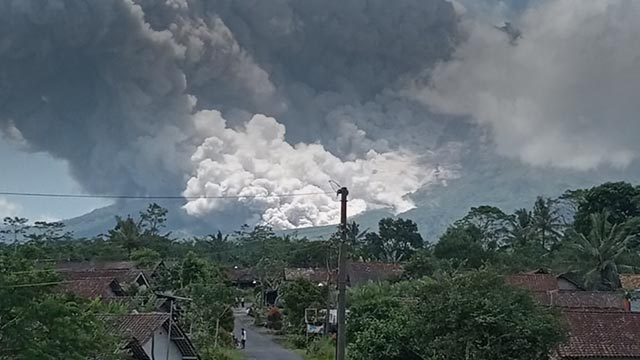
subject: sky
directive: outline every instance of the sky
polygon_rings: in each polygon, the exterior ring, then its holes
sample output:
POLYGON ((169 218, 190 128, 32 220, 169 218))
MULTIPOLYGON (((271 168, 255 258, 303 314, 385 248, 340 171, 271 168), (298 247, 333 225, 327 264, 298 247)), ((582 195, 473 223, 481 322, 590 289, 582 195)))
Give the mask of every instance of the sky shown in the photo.
MULTIPOLYGON (((78 184, 69 174, 67 164, 62 160, 55 159, 43 152, 33 153, 22 151, 9 141, 0 136, 0 192, 40 192, 63 193, 83 193, 82 189, 78 184)), ((25 217, 33 221, 54 221, 79 216, 98 207, 107 205, 108 201, 97 199, 60 199, 50 198, 46 199, 25 197, 7 196, 0 195, 0 217, 11 216, 25 217)))
MULTIPOLYGON (((9 0, 0 2, 0 131, 7 140, 0 141, 1 191, 16 191, 126 195, 188 195, 180 212, 201 219, 235 217, 238 223, 267 223, 281 229, 334 224, 339 217, 339 206, 330 192, 329 179, 351 188, 351 206, 355 213, 384 209, 399 215, 417 206, 414 194, 454 185, 461 177, 487 173, 493 164, 505 158, 533 168, 548 169, 562 182, 562 171, 626 171, 639 162, 640 64, 640 1, 619 0, 307 0, 303 1, 157 0, 9 0), (516 42, 498 28, 508 21, 523 34, 516 42), (302 193, 315 195, 269 197, 302 193)), ((35 219, 59 219, 77 216, 109 202, 94 200, 0 198, 0 213, 21 215, 35 219)))

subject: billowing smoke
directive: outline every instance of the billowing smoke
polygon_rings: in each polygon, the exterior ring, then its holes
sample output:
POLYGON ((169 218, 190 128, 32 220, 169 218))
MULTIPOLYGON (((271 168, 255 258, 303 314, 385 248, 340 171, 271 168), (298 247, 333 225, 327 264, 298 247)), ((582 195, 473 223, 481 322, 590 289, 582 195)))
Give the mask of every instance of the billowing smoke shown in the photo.
POLYGON ((154 31, 144 22, 144 10, 125 0, 67 1, 8 0, 0 2, 0 120, 3 127, 25 139, 35 151, 46 151, 57 157, 68 160, 72 173, 88 191, 112 193, 137 193, 178 190, 183 179, 189 151, 187 141, 191 135, 189 116, 193 109, 194 101, 186 92, 187 82, 178 62, 185 56, 185 49, 175 42, 171 33, 154 31))
MULTIPOLYGON (((464 131, 443 122, 418 101, 403 95, 406 82, 424 77, 433 64, 449 58, 455 46, 458 21, 453 4, 444 0, 350 0, 266 1, 198 0, 8 0, 0 2, 0 130, 26 143, 34 151, 44 151, 68 161, 73 175, 89 192, 137 194, 179 193, 192 196, 217 194, 223 196, 328 190, 328 178, 353 186, 353 211, 385 206, 400 212, 413 206, 407 195, 438 178, 442 180, 455 176, 446 169, 456 161, 456 145, 464 131)), ((187 211, 199 215, 240 205, 253 210, 256 218, 281 228, 330 223, 336 219, 336 205, 331 195, 293 198, 267 198, 232 201, 199 200, 187 203, 187 211)))
POLYGON ((517 18, 511 20, 524 36, 514 45, 510 43, 507 34, 496 30, 491 23, 467 21, 468 38, 457 50, 452 61, 444 62, 433 71, 430 86, 425 89, 419 87, 418 95, 437 111, 454 114, 468 114, 479 123, 490 127, 499 152, 505 155, 516 157, 534 165, 549 165, 583 170, 605 165, 625 167, 638 157, 640 150, 638 139, 640 132, 640 103, 637 99, 640 88, 640 47, 638 42, 640 31, 640 2, 620 0, 547 0, 534 3, 517 18))
POLYGON ((332 193, 325 194, 329 181, 335 181, 352 189, 350 214, 356 214, 372 207, 386 207, 401 212, 411 209, 414 204, 404 198, 406 194, 415 192, 425 184, 435 180, 435 171, 430 172, 418 165, 412 155, 397 153, 380 153, 370 150, 365 158, 352 161, 342 161, 319 144, 297 144, 293 146, 285 142, 285 127, 272 118, 257 114, 241 130, 227 129, 225 121, 218 112, 202 112, 197 115, 197 129, 210 135, 198 149, 192 159, 197 168, 196 175, 188 181, 185 196, 190 198, 204 196, 208 197, 190 201, 185 207, 190 214, 202 214, 223 207, 228 200, 214 198, 224 196, 240 196, 240 202, 262 214, 262 221, 277 228, 295 228, 305 226, 334 224, 339 220, 339 204, 332 193), (263 197, 274 194, 308 194, 300 197, 263 197))

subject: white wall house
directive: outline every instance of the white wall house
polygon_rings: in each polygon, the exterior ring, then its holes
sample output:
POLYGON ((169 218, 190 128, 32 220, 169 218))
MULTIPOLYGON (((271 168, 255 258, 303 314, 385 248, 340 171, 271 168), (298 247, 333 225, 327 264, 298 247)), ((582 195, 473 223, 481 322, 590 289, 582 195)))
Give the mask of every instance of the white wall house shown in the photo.
POLYGON ((127 347, 132 356, 136 360, 167 359, 167 350, 169 355, 168 360, 198 360, 200 358, 195 348, 186 334, 175 322, 171 321, 171 337, 168 336, 169 326, 169 313, 143 313, 141 314, 133 314, 118 316, 105 316, 104 319, 108 321, 117 333, 130 340, 127 347))

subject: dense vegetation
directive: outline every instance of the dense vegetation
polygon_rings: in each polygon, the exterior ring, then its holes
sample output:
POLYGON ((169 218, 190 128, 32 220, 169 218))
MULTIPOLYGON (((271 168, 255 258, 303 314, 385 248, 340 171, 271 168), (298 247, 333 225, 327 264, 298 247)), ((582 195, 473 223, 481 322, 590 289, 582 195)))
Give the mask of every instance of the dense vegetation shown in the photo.
MULTIPOLYGON (((382 219, 376 231, 360 229, 356 223, 345 228, 352 260, 404 263, 405 275, 395 283, 370 285, 350 290, 349 357, 355 359, 546 359, 550 349, 563 339, 564 333, 557 314, 534 304, 527 294, 505 286, 500 275, 543 268, 559 273, 569 273, 589 289, 612 290, 620 288, 619 273, 636 271, 640 246, 640 188, 626 183, 608 183, 593 188, 571 191, 556 199, 538 198, 530 209, 519 209, 511 213, 491 206, 478 206, 448 228, 436 242, 425 242, 413 221, 401 219, 382 219)), ((97 315, 125 310, 60 294, 54 290, 59 276, 48 269, 50 264, 61 261, 106 260, 134 260, 142 268, 150 267, 162 259, 167 266, 153 284, 156 291, 166 291, 194 299, 183 307, 185 325, 191 329, 196 343, 206 358, 215 359, 222 355, 213 347, 216 320, 220 320, 219 343, 229 347, 234 317, 229 309, 238 293, 225 279, 225 269, 252 267, 259 279, 258 295, 264 289, 278 290, 285 319, 279 310, 265 309, 268 325, 290 334, 302 334, 305 308, 326 306, 328 288, 303 280, 283 284, 282 274, 284 267, 336 268, 338 235, 326 241, 277 235, 267 226, 245 227, 234 233, 176 240, 164 230, 168 212, 155 203, 136 216, 116 218, 114 227, 106 234, 89 239, 77 239, 60 223, 37 222, 33 224, 22 218, 6 218, 0 235, 4 241, 0 247, 0 359, 116 359, 122 340, 108 336, 97 315)), ((153 302, 154 293, 141 294, 141 307, 153 302)), ((324 342, 309 344, 310 348, 327 350, 324 342)))

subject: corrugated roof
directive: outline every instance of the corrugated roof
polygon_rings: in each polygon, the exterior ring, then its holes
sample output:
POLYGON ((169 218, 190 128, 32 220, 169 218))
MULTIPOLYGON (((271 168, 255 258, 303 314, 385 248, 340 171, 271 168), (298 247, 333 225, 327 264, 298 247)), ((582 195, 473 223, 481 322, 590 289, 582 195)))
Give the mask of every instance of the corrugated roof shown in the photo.
POLYGON ((640 313, 620 312, 604 312, 564 311, 569 328, 569 340, 558 347, 557 354, 563 359, 598 358, 604 359, 609 358, 640 358, 640 313))

